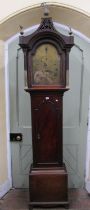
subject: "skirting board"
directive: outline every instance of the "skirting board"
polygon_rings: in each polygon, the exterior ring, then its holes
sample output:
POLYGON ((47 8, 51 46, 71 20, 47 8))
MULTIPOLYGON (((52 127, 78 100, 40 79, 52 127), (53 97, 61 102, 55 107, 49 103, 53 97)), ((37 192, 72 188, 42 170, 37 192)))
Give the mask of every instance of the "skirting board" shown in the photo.
POLYGON ((90 194, 90 181, 86 181, 85 183, 85 187, 88 193, 90 194))
POLYGON ((2 198, 11 188, 11 184, 10 180, 7 180, 6 182, 1 185, 0 186, 0 198, 2 198))

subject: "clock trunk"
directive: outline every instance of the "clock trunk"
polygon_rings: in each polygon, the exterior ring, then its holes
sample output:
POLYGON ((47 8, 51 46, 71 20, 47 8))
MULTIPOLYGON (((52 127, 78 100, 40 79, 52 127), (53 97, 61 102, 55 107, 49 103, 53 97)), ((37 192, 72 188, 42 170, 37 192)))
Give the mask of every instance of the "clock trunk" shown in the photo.
POLYGON ((36 165, 40 166, 41 165, 45 166, 50 165, 62 166, 62 101, 63 99, 62 94, 60 94, 56 92, 46 92, 39 91, 39 93, 37 92, 32 93, 31 95, 32 119, 33 147, 33 164, 36 165))

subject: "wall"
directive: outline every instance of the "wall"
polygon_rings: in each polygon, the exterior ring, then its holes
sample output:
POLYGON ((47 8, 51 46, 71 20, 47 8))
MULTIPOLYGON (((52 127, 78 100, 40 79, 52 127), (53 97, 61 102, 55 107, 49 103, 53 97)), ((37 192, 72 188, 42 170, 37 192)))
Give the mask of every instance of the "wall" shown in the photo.
MULTIPOLYGON (((37 6, 38 5, 39 7, 41 3, 45 1, 41 0, 32 0, 34 1, 28 0, 29 1, 23 0, 24 1, 20 0, 16 0, 10 1, 12 0, 6 0, 8 1, 3 0, 1 5, 0 8, 0 21, 2 22, 14 15, 18 13, 27 9, 28 8, 29 10, 29 8, 37 6)), ((46 0, 45 2, 51 3, 58 5, 59 3, 59 5, 75 9, 82 12, 82 13, 86 13, 85 14, 90 16, 90 1, 88 0, 84 1, 80 0, 77 1, 73 0, 56 0, 58 1, 50 0, 46 0)))
POLYGON ((4 52, 4 42, 0 40, 0 197, 4 195, 10 187, 10 184, 8 174, 8 164, 7 159, 8 161, 7 152, 7 136, 6 119, 6 104, 5 83, 5 69, 4 52))
POLYGON ((5 83, 4 79, 5 75, 4 60, 4 45, 3 41, 0 41, 0 80, 1 78, 0 87, 0 98, 4 100, 0 100, 0 119, 3 119, 1 120, 0 121, 0 150, 1 148, 0 157, 1 157, 0 160, 0 167, 4 162, 2 170, 0 170, 0 184, 6 179, 7 173, 7 166, 6 162, 7 158, 7 154, 6 150, 7 152, 6 141, 6 125, 5 121, 6 119, 5 104, 5 83), (4 155, 4 160, 3 157, 3 153, 4 155), (3 133, 2 131, 3 129, 3 133))

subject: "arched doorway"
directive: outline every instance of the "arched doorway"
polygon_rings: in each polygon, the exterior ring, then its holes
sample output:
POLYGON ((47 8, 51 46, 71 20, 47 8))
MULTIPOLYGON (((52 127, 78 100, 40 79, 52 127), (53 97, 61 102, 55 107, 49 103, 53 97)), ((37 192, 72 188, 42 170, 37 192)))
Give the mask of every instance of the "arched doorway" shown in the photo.
MULTIPOLYGON (((24 26, 24 28, 27 28, 29 26, 35 25, 40 22, 41 13, 41 9, 39 6, 38 8, 30 9, 32 10, 27 10, 26 12, 19 14, 16 16, 5 22, 2 26, 3 28, 2 33, 1 35, 2 39, 6 40, 14 34, 19 30, 18 24, 19 22, 17 21, 20 21, 20 24, 24 26), (11 23, 14 26, 12 27, 11 28, 11 23), (5 33, 5 30, 9 32, 7 33, 5 33), (3 33, 4 31, 4 35, 3 33)), ((82 14, 79 13, 70 9, 65 8, 52 5, 50 6, 51 12, 52 15, 51 15, 56 22, 62 23, 66 25, 70 25, 74 28, 79 29, 79 27, 83 21, 83 20, 86 21, 85 24, 88 20, 88 18, 82 14), (75 24, 75 17, 78 17, 80 21, 79 23, 80 25, 77 24, 77 20, 75 24), (72 17, 74 18, 71 18, 72 17)), ((82 26, 80 30, 84 32, 84 28, 82 26)), ((82 50, 83 52, 82 48, 81 51, 80 55, 82 58, 82 50)), ((80 152, 80 158, 82 159, 82 156, 80 152)), ((67 147, 67 148, 70 152, 70 148, 67 147)), ((89 36, 89 33, 85 31, 85 34, 86 32, 89 36)), ((73 135, 75 134, 71 134, 73 139, 73 135)), ((81 116, 79 112, 79 117, 81 116)), ((69 138, 69 132, 68 134, 68 138, 69 138)), ((80 52, 77 49, 78 53, 80 52)), ((85 133, 84 136, 86 139, 85 133)), ((86 157, 84 156, 83 156, 84 159, 86 157)), ((80 86, 79 89, 80 90, 81 90, 80 86)), ((82 75, 78 75, 81 76, 82 78, 82 75)), ((76 54, 78 55, 77 52, 76 54)), ((79 67, 81 68, 80 65, 79 67)), ((67 137, 67 134, 65 134, 66 135, 67 137)), ((84 153, 85 155, 85 150, 84 153)), ((77 179, 76 177, 75 179, 77 179)), ((79 63, 78 64, 79 66, 79 63)), ((86 118, 86 115, 85 116, 86 118)), ((81 133, 81 130, 80 131, 81 133)), ((83 175, 84 177, 84 174, 83 175)))

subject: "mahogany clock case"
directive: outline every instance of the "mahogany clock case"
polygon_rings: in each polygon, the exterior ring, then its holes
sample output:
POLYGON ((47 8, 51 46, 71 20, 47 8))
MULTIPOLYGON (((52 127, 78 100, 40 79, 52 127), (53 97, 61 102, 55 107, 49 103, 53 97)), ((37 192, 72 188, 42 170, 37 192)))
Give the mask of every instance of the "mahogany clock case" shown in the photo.
POLYGON ((69 61, 69 54, 70 50, 73 45, 73 36, 66 36, 59 33, 55 28, 52 21, 52 18, 48 17, 50 18, 43 18, 39 27, 33 34, 26 36, 20 36, 19 39, 19 44, 23 50, 24 54, 24 69, 26 74, 27 86, 26 90, 48 89, 52 89, 50 90, 57 89, 66 89, 68 85, 68 81, 69 61))
POLYGON ((41 23, 39 27, 33 34, 26 36, 20 36, 19 44, 23 50, 24 54, 24 61, 25 77, 27 86, 25 90, 30 93, 31 101, 32 128, 32 136, 33 158, 33 162, 30 167, 29 180, 29 186, 30 198, 29 207, 38 206, 51 207, 55 206, 68 205, 68 176, 66 168, 63 162, 63 96, 64 92, 68 90, 67 84, 68 84, 69 58, 69 53, 74 43, 73 40, 73 36, 65 36, 56 31, 51 18, 47 17, 48 18, 43 18, 41 23))
POLYGON ((37 206, 38 207, 53 207, 64 206, 68 207, 69 202, 68 201, 68 177, 65 165, 61 166, 63 167, 53 167, 55 166, 49 167, 42 167, 38 169, 38 168, 32 166, 30 172, 29 177, 29 181, 30 199, 29 208, 37 206))
POLYGON ((30 198, 30 202, 29 206, 46 206, 46 207, 50 206, 68 205, 68 176, 65 165, 63 163, 62 136, 62 125, 63 119, 62 121, 63 107, 63 92, 57 91, 44 91, 38 90, 36 91, 32 91, 31 94, 32 119, 32 129, 33 151, 33 163, 30 170, 29 179, 30 198))

